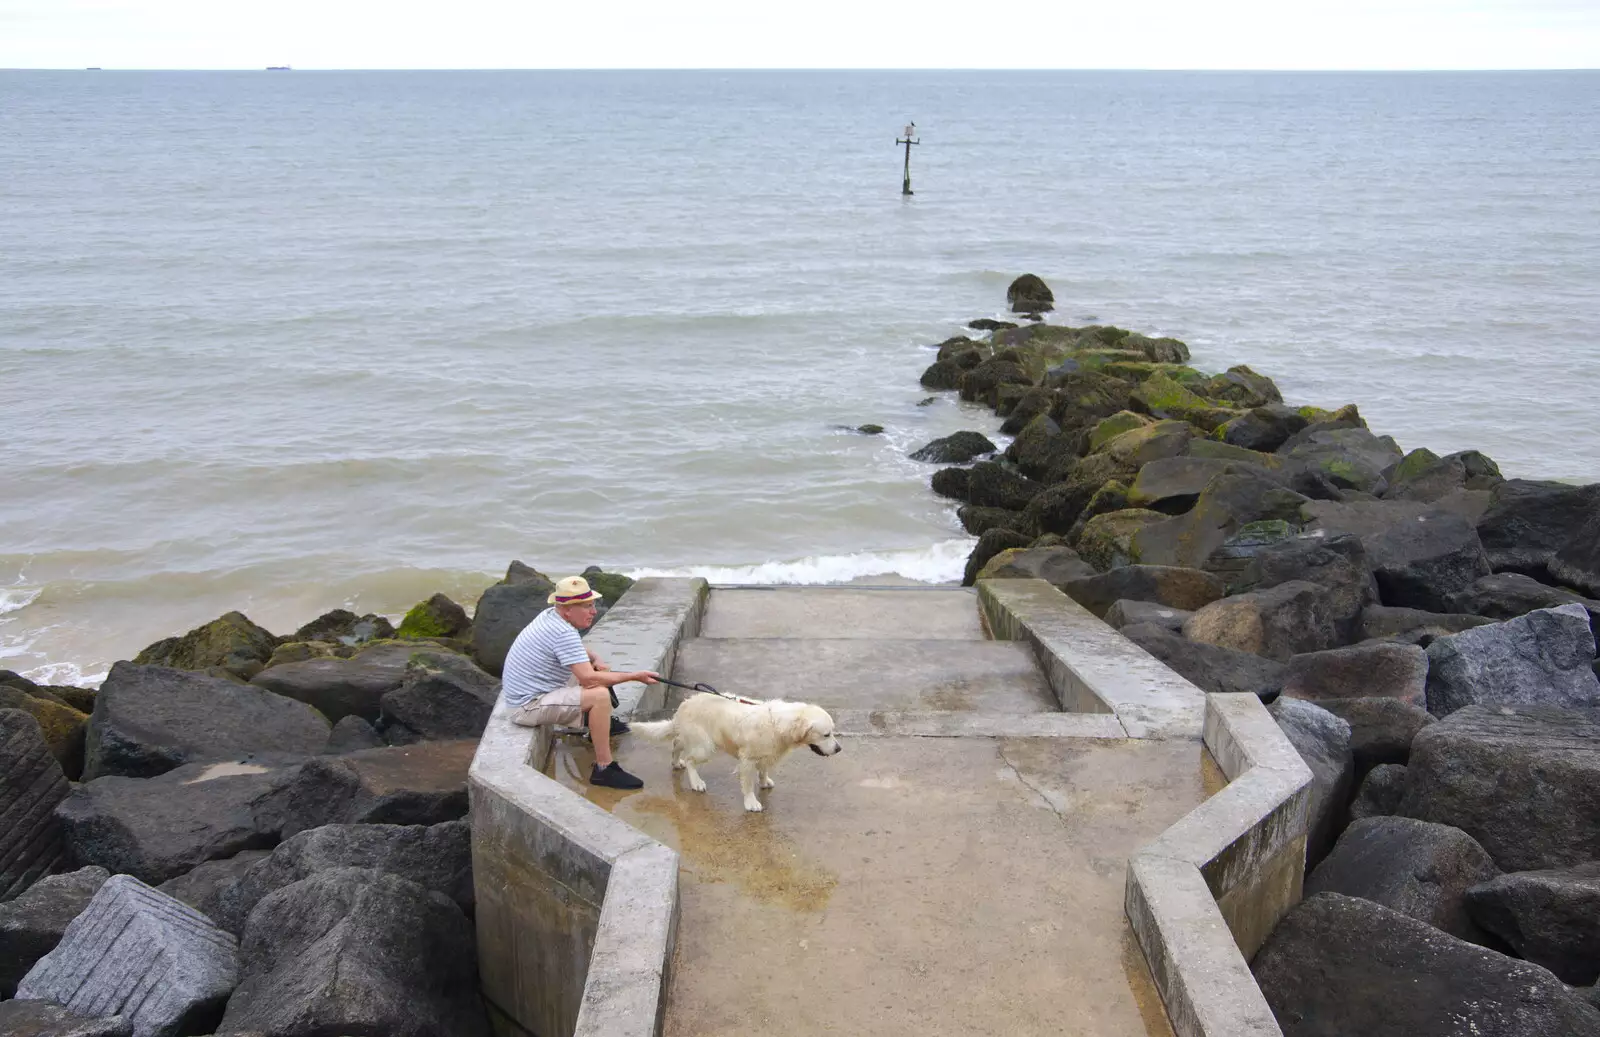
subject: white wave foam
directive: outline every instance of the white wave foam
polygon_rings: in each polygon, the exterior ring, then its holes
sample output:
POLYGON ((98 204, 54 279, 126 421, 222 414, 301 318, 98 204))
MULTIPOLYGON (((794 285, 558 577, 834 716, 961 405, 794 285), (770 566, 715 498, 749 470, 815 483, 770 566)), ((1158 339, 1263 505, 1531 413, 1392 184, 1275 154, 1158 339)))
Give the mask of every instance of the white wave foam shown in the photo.
POLYGON ((0 588, 0 615, 21 610, 31 604, 41 594, 42 588, 9 587, 11 588, 0 588))
POLYGON ((791 561, 772 561, 746 566, 699 566, 673 569, 643 568, 625 572, 632 578, 656 576, 671 577, 699 576, 715 584, 840 584, 866 576, 892 575, 928 583, 959 582, 964 573, 966 560, 975 542, 974 538, 959 538, 940 542, 925 548, 887 551, 868 551, 842 555, 811 556, 791 561))
POLYGON ((63 685, 90 688, 98 688, 108 675, 108 670, 85 674, 75 663, 48 663, 23 672, 22 676, 42 685, 63 685))

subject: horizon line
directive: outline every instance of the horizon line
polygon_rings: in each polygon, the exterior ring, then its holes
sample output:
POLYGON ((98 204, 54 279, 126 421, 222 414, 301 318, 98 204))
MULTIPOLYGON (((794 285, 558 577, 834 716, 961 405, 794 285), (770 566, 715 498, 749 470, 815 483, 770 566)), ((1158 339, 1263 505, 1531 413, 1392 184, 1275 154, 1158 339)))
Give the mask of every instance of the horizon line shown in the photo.
POLYGON ((267 71, 330 72, 784 72, 838 73, 843 72, 1009 72, 1022 73, 1085 72, 1141 73, 1162 72, 1214 74, 1233 73, 1294 74, 1404 74, 1598 72, 1600 66, 1391 67, 1387 66, 1291 68, 1261 66, 1219 67, 1137 67, 1131 66, 1067 67, 920 66, 916 67, 816 66, 448 66, 302 66, 282 65, 192 67, 134 66, 0 66, 0 72, 70 72, 81 71, 140 72, 244 72, 267 71))

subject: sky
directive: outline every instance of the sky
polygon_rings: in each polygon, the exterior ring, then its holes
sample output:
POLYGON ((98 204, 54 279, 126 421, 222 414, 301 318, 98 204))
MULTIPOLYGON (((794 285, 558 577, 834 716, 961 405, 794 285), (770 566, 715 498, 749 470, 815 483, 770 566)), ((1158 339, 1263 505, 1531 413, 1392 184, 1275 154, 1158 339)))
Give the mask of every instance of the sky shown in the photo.
POLYGON ((0 0, 0 68, 256 69, 285 63, 296 68, 724 68, 1527 69, 1600 67, 1600 0, 1007 0, 1003 3, 944 0, 810 0, 782 5, 751 0, 291 0, 0 0))

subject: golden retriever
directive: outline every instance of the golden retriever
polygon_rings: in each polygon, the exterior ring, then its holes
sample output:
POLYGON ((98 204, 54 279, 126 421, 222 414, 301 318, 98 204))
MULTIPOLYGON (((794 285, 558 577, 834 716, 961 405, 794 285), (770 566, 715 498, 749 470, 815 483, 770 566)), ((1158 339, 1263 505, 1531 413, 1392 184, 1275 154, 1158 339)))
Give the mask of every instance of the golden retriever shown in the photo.
POLYGON ((649 741, 672 743, 674 768, 686 770, 690 789, 703 793, 707 786, 695 767, 708 761, 718 749, 736 758, 745 810, 756 812, 764 810, 755 790, 773 788, 771 770, 792 750, 806 744, 816 754, 830 757, 843 749, 835 735, 833 718, 819 706, 796 702, 735 700, 702 691, 682 702, 670 721, 632 722, 631 732, 649 741))

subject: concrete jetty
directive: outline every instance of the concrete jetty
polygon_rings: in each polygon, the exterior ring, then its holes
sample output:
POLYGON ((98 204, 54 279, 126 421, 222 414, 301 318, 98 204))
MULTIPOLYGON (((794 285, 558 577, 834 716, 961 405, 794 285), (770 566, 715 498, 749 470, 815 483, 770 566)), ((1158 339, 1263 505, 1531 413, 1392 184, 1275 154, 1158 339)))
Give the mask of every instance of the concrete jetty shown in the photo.
MULTIPOLYGON (((1273 734, 1237 719, 1255 700, 1208 709, 1206 697, 1039 580, 1008 580, 971 588, 896 586, 705 588, 701 581, 642 581, 589 637, 615 667, 656 666, 679 680, 751 697, 805 699, 832 711, 847 749, 831 758, 795 753, 778 768, 762 814, 744 812, 731 758, 704 765, 707 793, 690 792, 663 746, 618 739, 617 757, 647 783, 632 793, 586 785, 592 752, 581 738, 558 738, 543 775, 526 765, 544 752, 496 714, 473 772, 475 867, 481 898, 517 911, 508 883, 554 888, 561 910, 538 909, 526 920, 479 927, 487 996, 507 1020, 541 1036, 556 1032, 714 1037, 742 1033, 1190 1035, 1276 1032, 1243 963, 1260 911, 1277 914, 1299 897, 1304 823, 1296 788, 1214 825, 1201 816, 1207 800, 1272 753, 1250 742, 1273 734), (1186 819, 1216 846, 1160 841, 1186 819), (1177 875, 1145 897, 1137 874, 1177 875), (658 968, 643 967, 635 941, 659 950, 658 968), (1162 856, 1136 868, 1146 847, 1165 845, 1162 856), (630 894, 617 878, 644 875, 630 894), (1299 849, 1300 869, 1279 867, 1299 849)), ((628 686, 624 704, 637 717, 668 714, 682 693, 628 686)))

